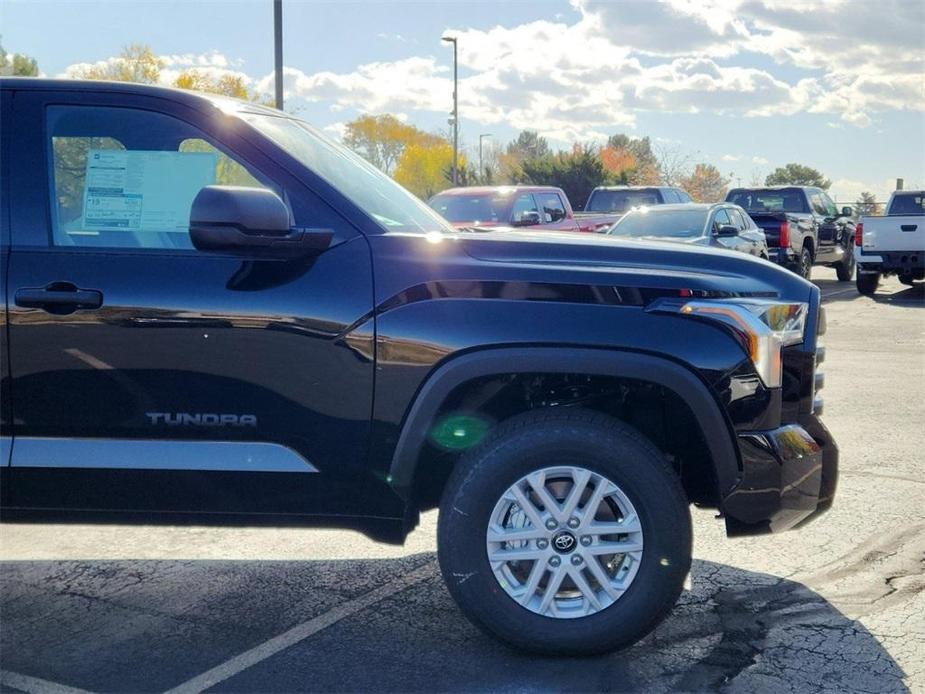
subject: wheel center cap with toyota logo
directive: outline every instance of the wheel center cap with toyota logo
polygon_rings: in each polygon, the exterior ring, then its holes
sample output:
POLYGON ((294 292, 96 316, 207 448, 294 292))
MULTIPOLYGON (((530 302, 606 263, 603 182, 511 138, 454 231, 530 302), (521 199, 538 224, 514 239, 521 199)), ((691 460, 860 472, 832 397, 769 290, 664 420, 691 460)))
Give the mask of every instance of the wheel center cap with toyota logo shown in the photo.
POLYGON ((575 536, 570 532, 563 530, 554 535, 552 539, 552 545, 555 551, 564 554, 571 552, 577 544, 575 536))

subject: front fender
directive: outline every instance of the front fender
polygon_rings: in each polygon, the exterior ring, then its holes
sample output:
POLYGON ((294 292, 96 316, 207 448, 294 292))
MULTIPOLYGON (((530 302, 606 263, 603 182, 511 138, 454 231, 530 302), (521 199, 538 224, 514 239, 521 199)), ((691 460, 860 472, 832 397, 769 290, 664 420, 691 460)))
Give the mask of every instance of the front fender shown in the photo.
POLYGON ((419 459, 435 414, 455 387, 475 378, 500 374, 523 373, 565 373, 598 375, 647 381, 670 389, 687 404, 697 421, 710 452, 721 498, 739 482, 740 466, 732 429, 715 396, 703 381, 691 370, 669 359, 649 354, 603 349, 560 347, 483 349, 449 359, 433 372, 424 383, 405 418, 389 470, 389 481, 399 495, 407 499, 414 481, 419 459))

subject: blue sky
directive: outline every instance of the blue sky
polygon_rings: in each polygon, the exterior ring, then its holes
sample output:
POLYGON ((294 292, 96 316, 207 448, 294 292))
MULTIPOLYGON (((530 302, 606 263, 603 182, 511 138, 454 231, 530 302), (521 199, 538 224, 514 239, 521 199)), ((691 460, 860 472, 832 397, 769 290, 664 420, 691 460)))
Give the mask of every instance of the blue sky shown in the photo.
MULTIPOLYGON (((598 140, 616 132, 652 137, 658 147, 715 164, 743 184, 791 160, 817 167, 832 179, 835 196, 849 200, 864 188, 885 197, 897 175, 911 184, 925 185, 925 72, 923 54, 924 3, 917 0, 747 0, 572 2, 284 2, 287 108, 336 135, 343 123, 364 112, 391 112, 426 130, 444 129, 451 104, 452 50, 439 41, 445 33, 459 36, 461 138, 473 154, 481 132, 503 143, 525 128, 537 129, 558 147, 577 139, 598 140)), ((46 76, 66 75, 74 65, 109 60, 130 42, 147 43, 168 61, 167 75, 191 65, 205 71, 242 73, 254 89, 267 89, 272 68, 272 3, 268 0, 237 2, 66 2, 6 0, 0 6, 0 31, 5 49, 34 56, 46 76)))

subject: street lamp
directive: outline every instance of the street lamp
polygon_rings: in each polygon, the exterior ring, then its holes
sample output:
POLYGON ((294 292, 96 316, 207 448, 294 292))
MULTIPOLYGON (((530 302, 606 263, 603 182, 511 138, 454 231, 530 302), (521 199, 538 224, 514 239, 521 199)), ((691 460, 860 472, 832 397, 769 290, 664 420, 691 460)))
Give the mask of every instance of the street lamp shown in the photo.
POLYGON ((283 63, 282 40, 282 0, 274 0, 273 4, 274 10, 274 73, 275 83, 275 105, 277 109, 283 110, 283 63))
POLYGON ((492 137, 492 133, 488 133, 484 134, 479 134, 479 179, 481 180, 484 173, 483 165, 482 148, 483 138, 488 137, 492 137))
POLYGON ((458 82, 457 37, 442 37, 442 41, 453 44, 454 57, 453 82, 454 86, 453 91, 453 107, 451 123, 453 127, 453 161, 452 178, 454 186, 458 184, 458 97, 457 88, 458 82))

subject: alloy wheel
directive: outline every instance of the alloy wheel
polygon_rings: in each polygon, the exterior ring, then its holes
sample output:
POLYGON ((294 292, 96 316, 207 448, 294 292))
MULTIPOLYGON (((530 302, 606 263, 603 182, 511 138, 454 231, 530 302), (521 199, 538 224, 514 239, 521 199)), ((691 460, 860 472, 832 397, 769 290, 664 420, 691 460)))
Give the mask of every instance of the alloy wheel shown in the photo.
POLYGON ((641 521, 632 503, 620 487, 600 474, 577 466, 556 466, 535 471, 521 478, 504 493, 493 508, 486 534, 488 559, 496 579, 509 597, 528 610, 547 617, 572 618, 587 616, 605 609, 621 598, 636 577, 643 554, 643 534, 641 521))

